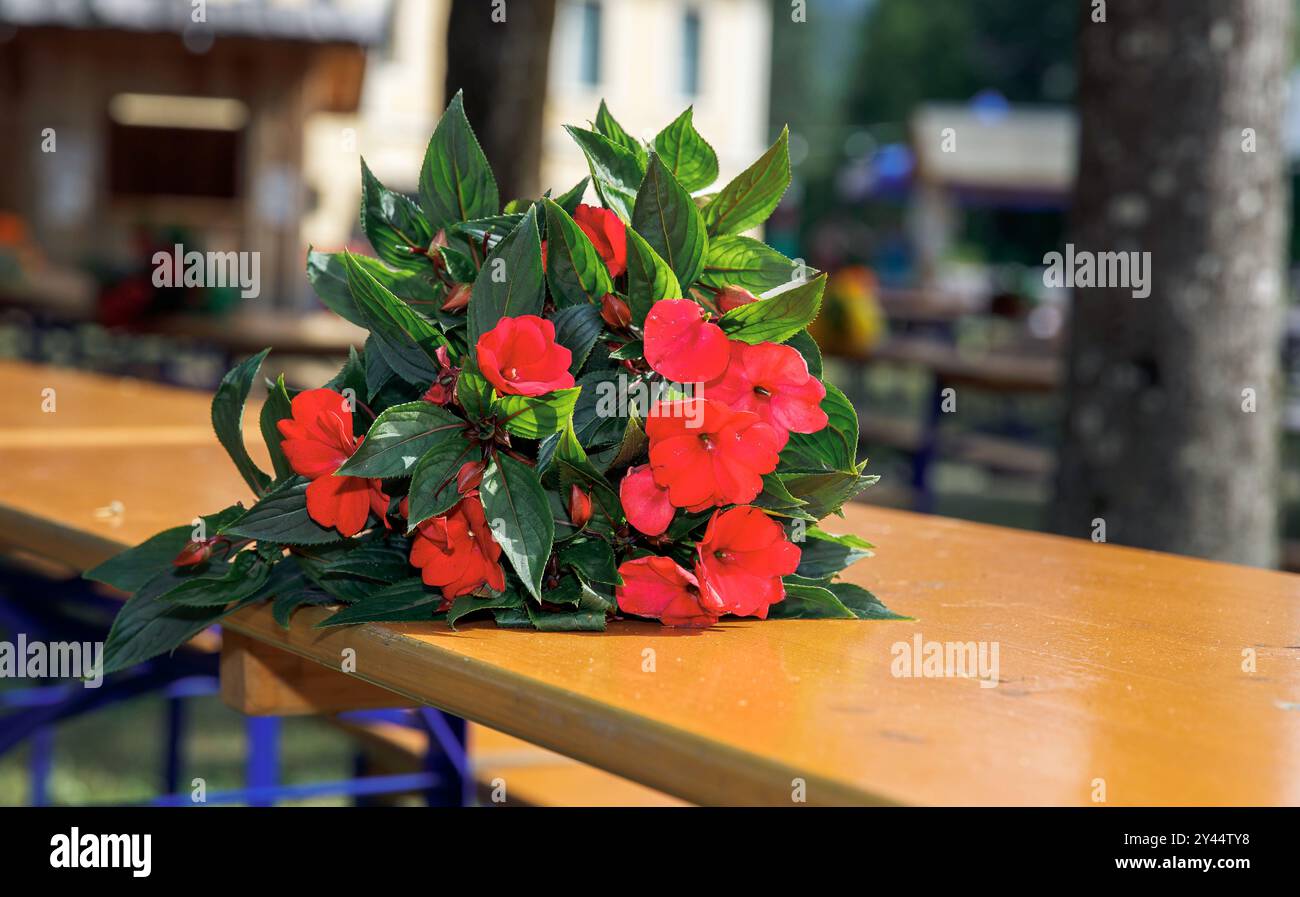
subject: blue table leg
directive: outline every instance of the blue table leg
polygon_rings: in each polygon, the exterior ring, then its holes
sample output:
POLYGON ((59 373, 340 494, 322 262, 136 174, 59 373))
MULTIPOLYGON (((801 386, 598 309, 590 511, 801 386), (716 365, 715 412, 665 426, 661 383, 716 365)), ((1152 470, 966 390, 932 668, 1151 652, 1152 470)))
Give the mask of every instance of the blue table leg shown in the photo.
POLYGON ((52 769, 55 728, 46 726, 35 730, 29 740, 29 770, 31 793, 30 806, 47 806, 49 802, 49 780, 52 769))
POLYGON ((474 800, 474 784, 466 749, 466 724, 464 719, 426 707, 419 710, 419 715, 429 735, 425 761, 426 770, 437 777, 437 783, 425 792, 429 806, 468 806, 474 800))
MULTIPOLYGON (((249 789, 274 787, 278 782, 279 760, 279 740, 281 721, 278 717, 246 717, 247 750, 246 785, 249 789)), ((249 802, 255 806, 273 806, 274 800, 256 799, 249 802)))
POLYGON ((182 762, 182 743, 186 714, 185 700, 181 697, 169 696, 166 702, 166 734, 163 785, 163 794, 173 794, 178 792, 180 783, 182 762))

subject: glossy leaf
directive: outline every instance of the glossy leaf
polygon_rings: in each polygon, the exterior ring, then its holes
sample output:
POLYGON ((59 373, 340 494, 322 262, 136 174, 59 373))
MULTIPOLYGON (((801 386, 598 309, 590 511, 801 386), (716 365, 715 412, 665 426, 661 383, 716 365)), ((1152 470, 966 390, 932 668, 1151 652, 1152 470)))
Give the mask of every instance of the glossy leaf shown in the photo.
POLYGON ((363 159, 361 163, 362 183, 361 226, 379 258, 398 269, 428 270, 431 266, 426 253, 433 234, 418 205, 407 197, 388 189, 374 176, 363 159))
POLYGON ((732 309, 723 315, 718 324, 730 338, 753 344, 768 342, 784 342, 806 328, 816 317, 820 309, 827 276, 822 274, 812 280, 773 296, 732 309))
POLYGON ((496 215, 500 207, 497 185, 489 165, 464 112, 462 94, 458 91, 452 99, 436 127, 426 151, 419 179, 420 205, 433 232, 449 224, 496 215))
POLYGON ((541 314, 546 291, 541 263, 540 240, 537 228, 537 209, 535 205, 530 207, 515 229, 490 252, 474 283, 467 315, 469 345, 474 346, 482 334, 494 328, 501 318, 541 314))
POLYGON ((718 289, 729 285, 741 287, 756 295, 793 282, 799 267, 784 255, 762 242, 746 236, 724 235, 710 240, 704 266, 699 279, 708 286, 718 289))
POLYGON ((613 291, 613 286, 604 263, 588 237, 565 210, 551 200, 543 200, 547 226, 547 255, 546 278, 557 307, 598 304, 605 295, 613 291))
POLYGON ((277 480, 291 476, 294 472, 281 448, 282 437, 277 426, 278 421, 292 417, 291 401, 286 388, 282 373, 274 385, 268 389, 268 396, 261 409, 259 420, 259 425, 271 459, 277 480))
POLYGON ((466 425, 465 421, 440 406, 421 400, 388 407, 372 423, 363 442, 353 455, 339 468, 335 475, 374 477, 406 477, 411 475, 413 467, 423 454, 438 443, 459 437, 466 425))
POLYGON ((458 471, 464 464, 481 459, 481 455, 463 436, 455 436, 436 444, 423 454, 412 470, 410 490, 408 496, 408 532, 412 532, 419 524, 428 519, 445 513, 461 499, 456 480, 458 471))
POLYGON ((554 525, 546 494, 536 473, 532 467, 505 454, 499 454, 494 462, 485 471, 480 491, 486 517, 503 552, 529 592, 540 601, 542 576, 554 539, 554 525))
POLYGON ((224 534, 244 537, 281 545, 318 545, 341 541, 343 537, 334 529, 323 527, 311 520, 306 509, 306 489, 310 482, 305 477, 294 476, 264 496, 237 520, 222 529, 224 534))
POLYGON ((693 124, 693 108, 688 107, 680 116, 666 127, 655 137, 654 144, 655 151, 680 184, 688 191, 696 191, 707 187, 717 179, 719 170, 717 154, 712 147, 696 130, 693 124))
POLYGON ((704 208, 702 214, 710 236, 740 233, 762 224, 775 209, 790 182, 791 172, 788 150, 788 128, 784 128, 779 138, 758 160, 719 191, 704 208))
POLYGON ((699 210, 687 191, 665 166, 658 154, 651 156, 646 173, 636 196, 635 211, 631 221, 632 227, 671 268, 679 284, 692 285, 703 268, 707 242, 704 223, 699 210))
POLYGON ((643 179, 646 168, 635 152, 611 140, 603 134, 566 125, 566 130, 579 145, 587 159, 594 186, 603 204, 615 212, 625 222, 631 222, 638 189, 643 179))
POLYGON ((627 233, 628 299, 633 325, 641 326, 654 303, 662 299, 681 299, 684 295, 678 279, 672 269, 650 245, 647 241, 630 228, 627 233))
POLYGON ((233 368, 224 376, 213 398, 211 405, 211 419, 216 436, 231 458, 239 472, 255 494, 262 494, 271 482, 270 477, 259 469, 249 455, 243 439, 243 412, 251 385, 262 363, 269 352, 269 347, 250 357, 233 368))

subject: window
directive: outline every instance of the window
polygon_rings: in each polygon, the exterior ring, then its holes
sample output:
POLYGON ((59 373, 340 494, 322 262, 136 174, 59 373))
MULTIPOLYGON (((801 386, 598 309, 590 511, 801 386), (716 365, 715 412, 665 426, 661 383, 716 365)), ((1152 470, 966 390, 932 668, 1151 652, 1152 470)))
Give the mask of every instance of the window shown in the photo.
POLYGON ((223 98, 136 94, 118 94, 110 100, 107 134, 107 178, 110 195, 117 197, 148 196, 174 196, 236 198, 240 195, 239 180, 243 135, 249 110, 241 101, 223 98))
POLYGON ((596 86, 600 83, 601 71, 601 27, 602 11, 600 3, 592 0, 580 4, 578 16, 580 32, 579 45, 580 50, 578 75, 580 83, 587 86, 596 86))
POLYGON ((695 10, 689 10, 684 14, 682 37, 682 90, 686 95, 693 96, 699 93, 700 68, 701 18, 699 12, 695 10))

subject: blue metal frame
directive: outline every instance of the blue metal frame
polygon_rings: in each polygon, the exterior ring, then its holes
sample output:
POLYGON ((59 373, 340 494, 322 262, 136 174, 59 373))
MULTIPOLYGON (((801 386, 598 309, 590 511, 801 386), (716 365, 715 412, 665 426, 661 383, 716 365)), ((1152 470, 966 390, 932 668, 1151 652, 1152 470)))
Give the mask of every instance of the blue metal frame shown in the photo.
MULTIPOLYGON (((45 684, 0 692, 0 757, 26 743, 30 749, 28 764, 31 805, 47 805, 57 723, 147 694, 160 693, 166 697, 165 732, 161 757, 161 794, 145 803, 162 806, 194 806, 190 792, 181 790, 188 699, 218 693, 217 657, 182 650, 105 678, 100 687, 91 689, 72 683, 45 684)), ((473 782, 465 749, 465 721, 430 708, 347 715, 351 718, 378 719, 423 729, 428 737, 422 772, 289 785, 279 782, 280 717, 246 717, 247 750, 245 787, 206 795, 205 804, 246 802, 255 806, 272 806, 278 801, 339 794, 360 799, 399 792, 420 792, 434 806, 465 806, 473 801, 473 782)), ((49 641, 101 641, 113 614, 120 605, 93 593, 81 580, 54 582, 0 567, 0 628, 49 641), (87 621, 86 616, 104 616, 101 626, 87 621), (65 612, 72 605, 79 613, 65 612)))

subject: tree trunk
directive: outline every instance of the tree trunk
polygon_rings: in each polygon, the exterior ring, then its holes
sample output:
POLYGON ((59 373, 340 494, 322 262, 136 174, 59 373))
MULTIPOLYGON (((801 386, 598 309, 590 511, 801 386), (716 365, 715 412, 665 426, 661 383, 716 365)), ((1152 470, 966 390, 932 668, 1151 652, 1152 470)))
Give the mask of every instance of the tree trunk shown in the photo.
POLYGON ((557 0, 491 3, 480 0, 453 0, 449 16, 446 85, 448 97, 463 89, 466 113, 495 174, 503 203, 516 198, 535 198, 541 195, 540 172, 544 105, 547 89, 550 45, 557 0))
POLYGON ((1077 252, 1149 251, 1149 297, 1135 298, 1130 287, 1074 289, 1066 420, 1057 486, 1056 529, 1071 535, 1091 535, 1103 519, 1107 541, 1262 566, 1276 563, 1279 432, 1282 393, 1279 368, 1289 190, 1284 189, 1283 106, 1291 52, 1291 0, 1155 0, 1105 3, 1107 22, 1095 22, 1093 0, 1082 0, 1080 86, 1081 154, 1071 227, 1077 252))

